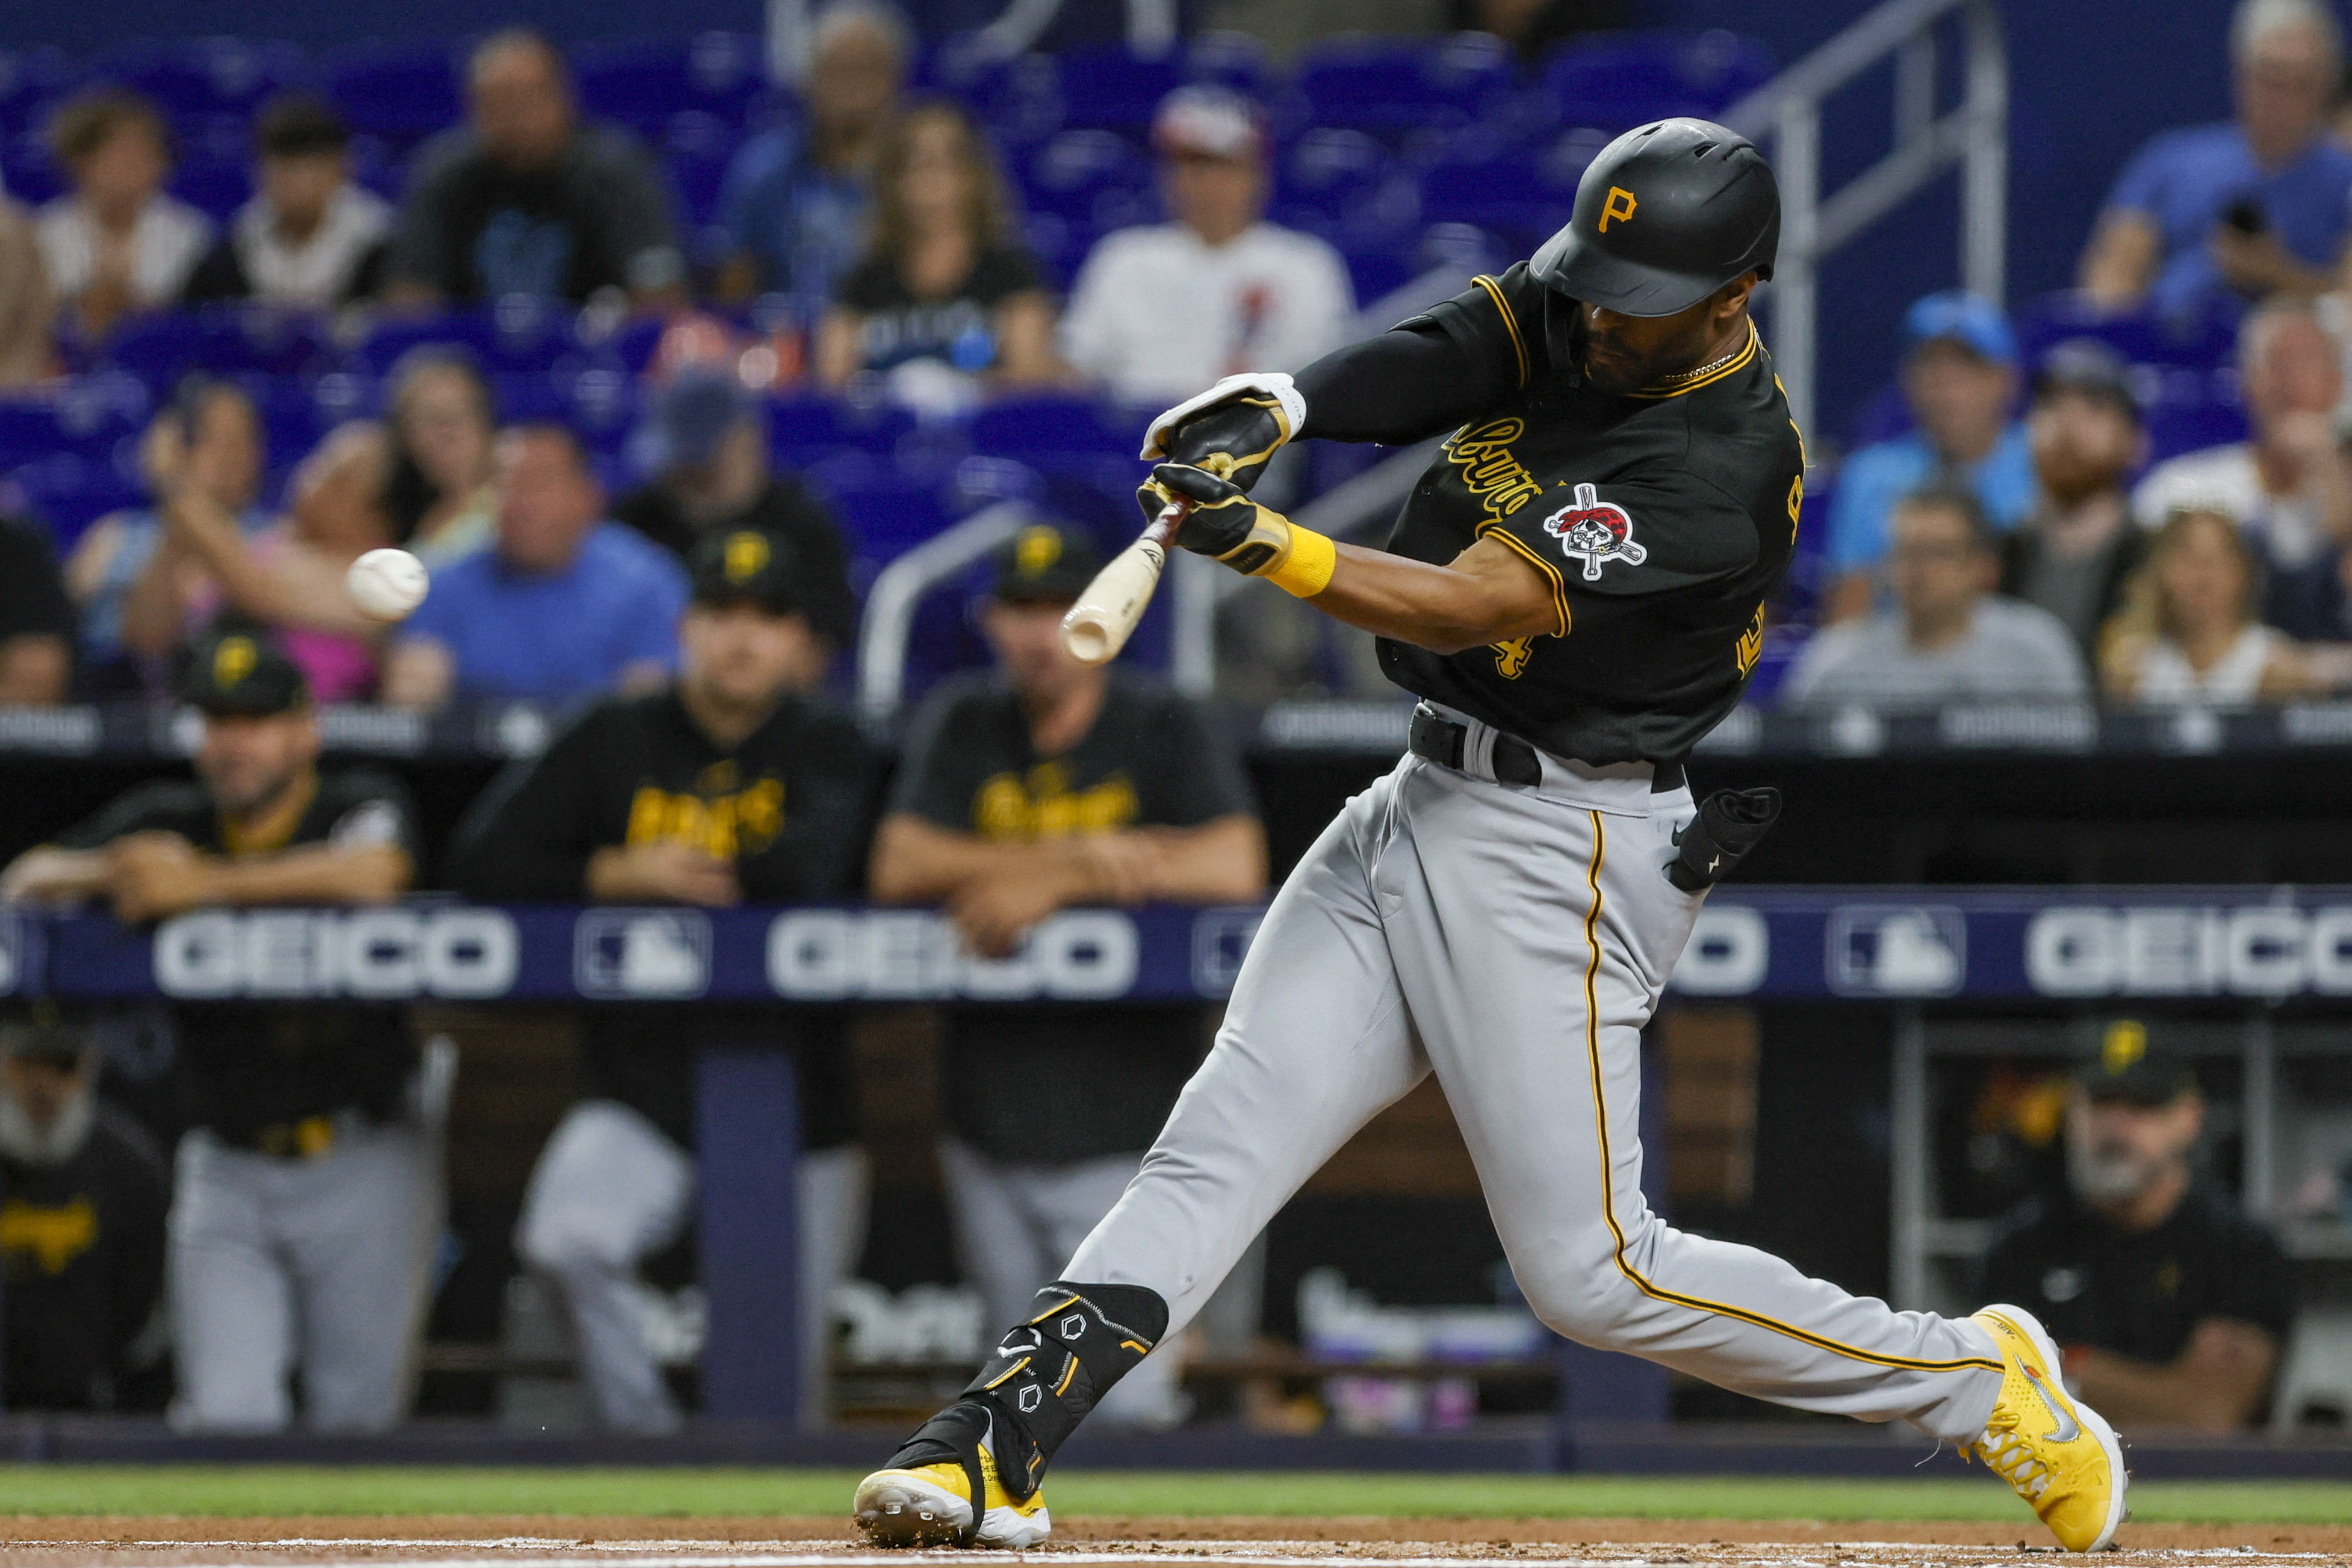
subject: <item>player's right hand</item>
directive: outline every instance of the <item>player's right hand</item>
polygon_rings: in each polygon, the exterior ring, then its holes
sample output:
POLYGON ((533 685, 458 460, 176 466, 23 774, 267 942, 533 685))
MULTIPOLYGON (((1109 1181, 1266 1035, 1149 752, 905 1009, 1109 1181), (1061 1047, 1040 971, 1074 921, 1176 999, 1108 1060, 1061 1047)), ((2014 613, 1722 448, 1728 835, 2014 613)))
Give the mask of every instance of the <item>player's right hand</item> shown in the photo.
POLYGON ((1251 500, 1238 484, 1200 467, 1171 463, 1155 466, 1152 479, 1139 491, 1139 500, 1156 495, 1189 502, 1190 507, 1172 540, 1179 547, 1213 557, 1247 575, 1259 575, 1276 566, 1288 553, 1290 525, 1285 517, 1251 500))
POLYGON ((1225 378, 1203 392, 1160 414, 1150 426, 1140 456, 1147 460, 1160 458, 1202 469, 1231 482, 1244 492, 1253 486, 1274 452, 1294 436, 1304 421, 1306 405, 1286 373, 1254 372, 1225 378))

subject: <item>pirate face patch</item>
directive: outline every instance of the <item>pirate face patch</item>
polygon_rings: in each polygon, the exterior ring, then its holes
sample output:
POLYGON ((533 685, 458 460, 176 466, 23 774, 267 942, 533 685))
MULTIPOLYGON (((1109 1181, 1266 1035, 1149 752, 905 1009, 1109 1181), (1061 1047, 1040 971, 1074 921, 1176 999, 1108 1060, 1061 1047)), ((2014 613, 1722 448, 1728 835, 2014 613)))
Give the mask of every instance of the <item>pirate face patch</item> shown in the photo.
POLYGON ((1632 518, 1622 507, 1599 500, 1594 485, 1583 482, 1575 486, 1571 503, 1544 520, 1544 530, 1559 539, 1563 555, 1582 563, 1581 580, 1593 582, 1601 577, 1603 564, 1614 559, 1637 567, 1646 559, 1646 549, 1633 540, 1632 518))

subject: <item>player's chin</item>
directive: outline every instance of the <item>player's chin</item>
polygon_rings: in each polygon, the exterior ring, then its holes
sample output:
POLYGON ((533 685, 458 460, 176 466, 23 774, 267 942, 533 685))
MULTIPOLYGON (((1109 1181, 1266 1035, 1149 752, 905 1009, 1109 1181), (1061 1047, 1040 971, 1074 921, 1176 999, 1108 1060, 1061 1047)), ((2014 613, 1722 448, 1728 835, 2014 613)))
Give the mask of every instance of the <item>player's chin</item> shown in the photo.
POLYGON ((1607 395, 1621 396, 1632 392, 1643 383, 1635 368, 1629 364, 1588 354, 1584 367, 1586 380, 1593 389, 1607 395))

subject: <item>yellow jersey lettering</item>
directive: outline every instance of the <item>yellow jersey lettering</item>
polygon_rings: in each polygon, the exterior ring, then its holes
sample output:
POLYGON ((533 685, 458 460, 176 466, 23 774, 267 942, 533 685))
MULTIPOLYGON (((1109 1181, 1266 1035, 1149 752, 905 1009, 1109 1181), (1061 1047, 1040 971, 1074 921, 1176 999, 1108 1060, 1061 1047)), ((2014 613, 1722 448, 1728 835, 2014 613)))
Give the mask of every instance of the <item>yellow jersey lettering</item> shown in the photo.
POLYGON ((1764 635, 1764 607, 1760 602, 1748 628, 1739 637, 1736 648, 1736 662, 1738 674, 1744 679, 1753 671, 1760 657, 1764 635))
POLYGON ((97 1216, 90 1199, 83 1195, 62 1206, 40 1206, 12 1197, 0 1210, 0 1253, 30 1253, 45 1274, 56 1276, 95 1243, 98 1234, 97 1216))
POLYGON ((1085 789, 1072 789, 1065 766, 1048 761, 1031 768, 1024 777, 1009 771, 992 776, 981 785, 973 799, 972 819, 975 833, 990 841, 1020 841, 1066 838, 1108 832, 1131 826, 1139 815, 1139 800, 1131 780, 1120 773, 1085 789))
POLYGON ((1507 417, 1460 432, 1445 445, 1447 458, 1461 470, 1464 486, 1477 498, 1489 519, 1501 520, 1541 495, 1543 489, 1507 447, 1525 432, 1522 421, 1507 417))
POLYGON ((708 797, 684 793, 672 794, 653 784, 642 785, 633 797, 625 842, 630 845, 667 842, 689 843, 719 859, 732 860, 740 854, 761 852, 772 844, 783 827, 784 784, 777 779, 763 778, 740 789, 708 797))
POLYGON ((1490 644, 1496 655, 1496 674, 1507 680, 1517 680, 1521 676, 1532 656, 1534 638, 1527 637, 1490 644))

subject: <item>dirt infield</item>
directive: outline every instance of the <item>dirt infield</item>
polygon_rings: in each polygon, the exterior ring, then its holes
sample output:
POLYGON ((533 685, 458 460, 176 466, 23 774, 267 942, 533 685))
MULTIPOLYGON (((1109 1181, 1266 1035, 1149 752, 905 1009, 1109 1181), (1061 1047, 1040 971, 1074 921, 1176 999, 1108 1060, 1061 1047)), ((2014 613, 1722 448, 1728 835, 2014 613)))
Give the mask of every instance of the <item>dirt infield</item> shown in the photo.
MULTIPOLYGON (((2055 1552, 2037 1527, 1979 1523, 1780 1521, 1631 1519, 1450 1520, 1075 1517, 1058 1521, 1051 1546, 1030 1553, 873 1553, 838 1519, 488 1516, 237 1518, 0 1517, 0 1568, 258 1568, 265 1564, 442 1564, 451 1568, 565 1568, 591 1563, 627 1563, 633 1568, 885 1568, 915 1563, 1010 1564, 1033 1560, 1061 1568, 1108 1563, 1125 1568, 1342 1568, 1370 1562, 1394 1568, 1450 1568, 1454 1563, 1508 1560, 1519 1568, 1648 1564, 1769 1565, 1780 1568, 1954 1568, 2055 1552)), ((2100 1559, 2101 1568, 2176 1568, 2352 1562, 2352 1526, 2160 1524, 2125 1527, 2121 1552, 2100 1559)))

